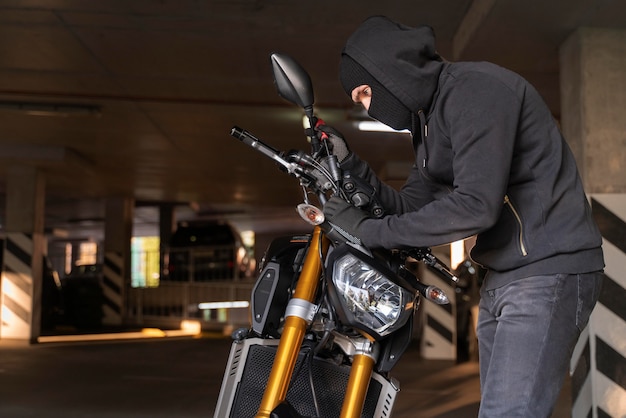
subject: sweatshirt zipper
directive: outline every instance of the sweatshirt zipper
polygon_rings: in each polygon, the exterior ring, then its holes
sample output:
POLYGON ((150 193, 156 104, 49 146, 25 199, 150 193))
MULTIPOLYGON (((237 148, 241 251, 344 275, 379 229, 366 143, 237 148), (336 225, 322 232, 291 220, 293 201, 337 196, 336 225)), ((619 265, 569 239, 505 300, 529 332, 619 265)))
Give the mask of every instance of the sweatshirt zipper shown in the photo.
POLYGON ((515 208, 507 195, 505 195, 504 199, 504 203, 508 206, 516 219, 519 227, 519 242, 521 251, 523 256, 527 256, 528 254, 524 243, 523 236, 523 226, 521 218, 519 214, 515 208))

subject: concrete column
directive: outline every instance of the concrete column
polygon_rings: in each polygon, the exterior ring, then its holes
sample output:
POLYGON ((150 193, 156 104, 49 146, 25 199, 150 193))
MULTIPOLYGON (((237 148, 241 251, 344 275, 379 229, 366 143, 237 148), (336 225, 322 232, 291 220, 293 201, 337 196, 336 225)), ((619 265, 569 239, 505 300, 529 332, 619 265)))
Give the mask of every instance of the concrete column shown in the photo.
POLYGON ((560 47, 560 66, 562 125, 562 130, 576 157, 587 193, 626 193, 626 152, 626 118, 623 114, 626 110, 626 31, 582 28, 575 33, 560 47))
POLYGON ((123 325, 126 314, 126 300, 131 280, 130 273, 132 228, 134 209, 134 200, 127 198, 111 198, 106 200, 105 211, 105 228, 103 274, 103 290, 104 294, 103 315, 104 313, 103 324, 116 326, 123 325))
POLYGON ((6 234, 4 241, 0 299, 0 339, 15 339, 36 342, 41 330, 42 284, 44 248, 45 244, 44 229, 45 184, 44 176, 35 167, 21 166, 13 166, 8 169, 7 177, 6 234))
POLYGON ((626 107, 626 30, 580 28, 560 47, 560 62, 562 129, 577 159, 586 190, 590 195, 593 212, 602 232, 607 278, 588 327, 582 333, 571 361, 572 385, 572 418, 585 417, 622 416, 626 413, 626 299, 626 281, 623 273, 626 269, 626 155, 626 118, 624 114, 626 107))

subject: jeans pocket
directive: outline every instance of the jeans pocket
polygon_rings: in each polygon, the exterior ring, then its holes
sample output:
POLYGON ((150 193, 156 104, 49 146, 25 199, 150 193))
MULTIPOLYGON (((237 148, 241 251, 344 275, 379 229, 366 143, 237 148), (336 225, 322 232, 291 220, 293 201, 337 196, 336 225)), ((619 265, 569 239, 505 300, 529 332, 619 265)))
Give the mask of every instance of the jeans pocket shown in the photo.
POLYGON ((578 285, 578 300, 576 320, 576 325, 581 332, 586 326, 589 320, 590 316, 599 297, 603 277, 603 273, 599 272, 594 273, 580 274, 577 275, 578 285))

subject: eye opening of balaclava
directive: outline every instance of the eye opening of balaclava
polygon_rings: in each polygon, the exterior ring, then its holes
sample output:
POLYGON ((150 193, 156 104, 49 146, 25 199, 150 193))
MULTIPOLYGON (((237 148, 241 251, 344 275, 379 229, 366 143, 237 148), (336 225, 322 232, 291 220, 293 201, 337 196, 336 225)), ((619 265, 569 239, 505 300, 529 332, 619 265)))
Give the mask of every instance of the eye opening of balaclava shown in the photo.
POLYGON ((397 130, 411 129, 412 121, 412 111, 407 107, 357 62, 348 55, 342 53, 339 71, 340 81, 347 94, 351 97, 351 93, 354 88, 363 85, 369 85, 372 89, 372 96, 368 113, 373 118, 397 130))

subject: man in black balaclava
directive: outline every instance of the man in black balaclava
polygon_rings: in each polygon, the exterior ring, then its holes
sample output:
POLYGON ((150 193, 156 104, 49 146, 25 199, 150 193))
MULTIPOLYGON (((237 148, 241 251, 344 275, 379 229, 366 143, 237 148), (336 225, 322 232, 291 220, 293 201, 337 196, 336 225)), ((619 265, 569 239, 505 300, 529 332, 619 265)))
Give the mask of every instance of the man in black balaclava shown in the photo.
POLYGON ((412 112, 390 92, 374 78, 360 65, 348 55, 342 55, 340 67, 340 80, 346 92, 350 95, 353 90, 362 85, 369 85, 376 93, 376 100, 372 102, 368 110, 368 114, 373 118, 397 130, 411 129, 412 125, 412 112))
POLYGON ((372 183, 385 207, 386 216, 375 220, 335 196, 323 208, 330 226, 369 248, 431 247, 477 236, 470 257, 488 270, 481 290, 478 330, 481 384, 480 417, 549 417, 566 374, 571 353, 597 299, 603 275, 602 239, 591 214, 573 156, 550 113, 537 91, 519 75, 488 62, 443 62, 436 52, 433 31, 429 26, 408 27, 377 15, 364 21, 349 38, 340 57, 340 82, 353 101, 363 105, 370 116, 395 129, 409 129, 413 137, 416 163, 400 192, 382 183, 368 165, 353 154, 339 133, 325 126, 317 127, 330 135, 343 169, 372 183))

